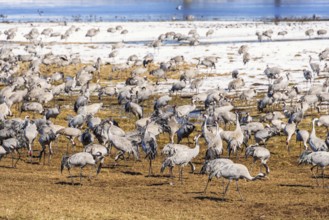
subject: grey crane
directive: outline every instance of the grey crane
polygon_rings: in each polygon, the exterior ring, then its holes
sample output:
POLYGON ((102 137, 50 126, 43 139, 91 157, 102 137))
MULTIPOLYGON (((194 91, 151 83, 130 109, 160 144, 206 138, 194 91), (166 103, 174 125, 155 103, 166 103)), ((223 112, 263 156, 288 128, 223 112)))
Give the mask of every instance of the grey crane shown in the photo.
POLYGON ((294 122, 290 122, 292 123, 289 123, 285 126, 284 131, 285 135, 287 135, 286 146, 288 151, 290 151, 289 144, 290 141, 292 136, 295 134, 296 128, 296 124, 294 122))
POLYGON ((310 135, 308 131, 306 130, 304 130, 296 129, 296 142, 299 141, 300 143, 300 150, 301 148, 301 142, 303 142, 303 145, 306 151, 308 148, 307 143, 310 135))
POLYGON ((179 118, 187 117, 189 113, 195 110, 196 108, 195 100, 191 99, 192 104, 190 105, 184 105, 176 107, 175 110, 176 113, 179 118))
POLYGON ((32 123, 29 119, 29 116, 26 116, 24 122, 24 124, 22 126, 23 133, 26 138, 26 139, 28 143, 29 154, 31 157, 32 159, 33 151, 33 146, 32 146, 34 141, 38 134, 37 128, 36 124, 32 121, 32 123))
POLYGON ((62 72, 56 72, 52 74, 51 79, 50 77, 51 82, 59 82, 63 80, 64 78, 64 73, 62 72))
POLYGON ((180 79, 181 80, 185 79, 186 80, 190 82, 193 80, 191 79, 197 78, 198 72, 198 70, 196 69, 190 68, 186 70, 181 74, 180 79))
POLYGON ((280 76, 281 70, 280 68, 276 67, 269 67, 267 64, 267 68, 264 70, 264 74, 268 77, 269 81, 270 84, 272 80, 278 78, 280 76))
POLYGON ((305 35, 309 37, 310 39, 313 34, 314 34, 314 30, 313 29, 309 29, 305 31, 305 35))
POLYGON ((92 42, 92 38, 96 36, 100 31, 99 27, 98 29, 92 28, 93 29, 89 29, 86 34, 85 37, 90 37, 90 38, 92 42))
POLYGON ((102 59, 99 57, 98 57, 94 66, 95 66, 98 76, 98 78, 100 78, 101 68, 102 63, 102 59))
POLYGON ((43 130, 40 134, 40 136, 38 140, 40 144, 42 149, 41 150, 39 154, 39 161, 41 161, 43 155, 44 159, 43 164, 45 164, 45 159, 46 149, 47 145, 49 147, 48 160, 48 164, 50 163, 51 157, 53 154, 52 146, 52 142, 56 140, 56 134, 51 129, 47 131, 43 130))
POLYGON ((269 126, 266 126, 265 128, 258 131, 254 134, 254 136, 255 142, 261 144, 259 143, 266 145, 267 140, 275 134, 275 133, 274 129, 269 126))
POLYGON ((248 45, 242 45, 239 47, 238 54, 240 55, 248 52, 249 48, 248 45))
MULTIPOLYGON (((119 136, 112 133, 111 129, 106 130, 108 131, 104 130, 103 129, 103 133, 106 133, 107 131, 107 135, 109 138, 110 143, 119 151, 115 158, 115 162, 116 161, 120 158, 124 159, 124 154, 127 153, 130 155, 131 153, 134 155, 135 159, 139 160, 139 156, 138 147, 136 144, 124 137, 119 136)), ((109 123, 109 127, 110 129, 113 125, 113 123, 111 120, 109 123)))
POLYGON ((314 74, 315 72, 317 75, 318 77, 320 73, 320 65, 317 63, 312 62, 312 57, 310 54, 309 59, 309 64, 314 74))
POLYGON ((166 95, 160 97, 155 101, 154 106, 154 110, 167 106, 169 101, 173 100, 172 99, 170 96, 166 95))
POLYGON ((241 144, 242 144, 244 139, 244 135, 242 130, 240 126, 238 113, 236 113, 236 127, 234 131, 225 131, 221 132, 221 135, 222 139, 228 143, 228 153, 230 157, 231 152, 235 153, 236 152, 236 155, 238 152, 236 151, 234 151, 238 148, 240 148, 241 144), (233 146, 237 148, 232 148, 233 146))
POLYGON ((214 30, 213 29, 209 29, 206 33, 206 37, 207 37, 214 34, 214 30))
POLYGON ((270 155, 270 151, 264 147, 258 145, 258 144, 256 145, 251 145, 246 148, 245 155, 246 159, 249 156, 253 157, 253 164, 251 168, 251 172, 253 165, 257 162, 255 161, 260 160, 261 164, 260 165, 260 172, 262 172, 261 168, 264 166, 266 170, 266 173, 269 174, 270 170, 267 164, 268 159, 269 161, 270 155))
POLYGON ((9 138, 2 141, 2 145, 0 145, 0 160, 5 155, 11 153, 12 159, 12 167, 15 168, 18 162, 21 158, 20 149, 23 148, 28 148, 28 141, 25 136, 21 131, 16 137, 9 138), (14 162, 14 153, 15 151, 18 155, 18 158, 16 158, 16 162, 14 162))
MULTIPOLYGON (((241 126, 241 129, 245 131, 247 130, 249 133, 253 133, 253 134, 260 130, 264 129, 264 125, 260 122, 249 122, 246 124, 241 126)), ((242 120, 241 121, 242 123, 242 120)))
POLYGON ((319 29, 317 32, 318 37, 319 36, 328 34, 327 33, 327 30, 323 29, 319 29))
MULTIPOLYGON (((170 157, 172 156, 179 151, 188 151, 190 148, 188 146, 180 144, 168 143, 170 144, 166 144, 161 151, 161 155, 165 155, 166 157, 170 157)), ((192 173, 194 173, 195 169, 195 168, 194 164, 190 161, 188 164, 190 165, 192 173)))
POLYGON ((207 68, 216 69, 216 66, 215 62, 212 61, 207 59, 196 58, 194 58, 198 60, 198 64, 195 66, 198 68, 201 66, 203 66, 207 68))
POLYGON ((318 56, 319 56, 320 61, 325 60, 329 57, 329 48, 326 48, 326 49, 321 52, 320 52, 318 56))
MULTIPOLYGON (((57 131, 56 134, 57 135, 62 135, 66 137, 68 139, 69 139, 74 148, 75 148, 76 144, 74 140, 82 134, 81 130, 80 130, 77 128, 67 127, 69 128, 63 128, 57 131)), ((68 144, 67 146, 67 152, 68 150, 68 144)))
POLYGON ((91 144, 94 142, 94 136, 91 132, 90 134, 90 130, 88 127, 81 135, 80 137, 79 135, 79 140, 83 145, 84 146, 91 144))
POLYGON ((244 79, 240 78, 236 78, 229 82, 228 86, 228 90, 230 91, 233 90, 237 90, 242 88, 245 84, 244 79))
POLYGON ((200 173, 203 174, 208 174, 209 176, 208 180, 205 187, 203 191, 203 193, 206 193, 208 186, 211 181, 213 177, 212 175, 211 177, 211 179, 209 174, 213 173, 219 167, 223 166, 227 164, 232 164, 234 163, 232 160, 224 158, 217 158, 219 159, 215 159, 206 161, 205 162, 202 167, 200 173))
POLYGON ((283 37, 289 33, 286 31, 280 31, 279 33, 278 31, 278 36, 282 36, 283 37))
POLYGON ((179 179, 182 183, 183 181, 183 167, 190 163, 196 156, 198 156, 200 150, 200 146, 198 140, 201 135, 200 133, 199 135, 195 136, 194 140, 195 142, 195 147, 191 149, 191 148, 179 151, 177 151, 174 155, 167 158, 166 158, 162 164, 161 169, 161 173, 163 173, 163 172, 167 166, 170 168, 170 174, 172 178, 173 176, 172 169, 173 169, 175 165, 176 165, 180 166, 179 179))
POLYGON ((326 127, 327 131, 329 130, 329 115, 323 115, 321 116, 320 116, 317 122, 317 126, 322 126, 326 127))
POLYGON ((44 113, 44 115, 48 121, 51 118, 55 118, 55 120, 60 113, 60 106, 56 106, 58 107, 50 108, 46 109, 44 113))
POLYGON ((315 179, 316 179, 317 185, 319 185, 318 180, 313 171, 314 168, 316 167, 320 167, 322 170, 322 176, 323 188, 324 186, 324 170, 329 164, 329 152, 319 151, 317 152, 305 151, 300 155, 299 160, 299 164, 305 163, 303 164, 310 164, 312 165, 311 170, 312 173, 315 179))
POLYGON ((108 135, 108 130, 111 130, 111 133, 115 135, 123 137, 125 136, 125 132, 120 128, 117 125, 114 120, 108 119, 104 120, 102 120, 100 124, 96 125, 94 129, 93 130, 94 134, 98 140, 100 144, 109 144, 110 141, 108 135), (110 126, 110 122, 114 123, 112 124, 114 125, 110 126))
POLYGON ((102 107, 103 105, 103 103, 94 103, 92 104, 79 107, 78 111, 77 112, 78 114, 89 115, 89 114, 92 115, 96 114, 102 107))
POLYGON ((181 144, 180 143, 183 138, 187 138, 188 139, 188 143, 190 143, 189 138, 190 134, 195 130, 195 126, 191 123, 189 122, 184 123, 176 132, 177 134, 177 144, 181 144))
POLYGON ((170 143, 174 144, 174 137, 177 131, 179 130, 180 126, 180 125, 177 120, 175 116, 176 115, 172 115, 167 119, 167 123, 166 123, 169 128, 170 143))
POLYGON ((154 57, 152 54, 147 54, 143 59, 143 66, 146 67, 149 63, 153 63, 154 57))
MULTIPOLYGON (((76 153, 71 156, 64 156, 62 157, 61 166, 61 174, 66 166, 67 170, 68 168, 69 174, 73 185, 73 179, 70 171, 72 167, 80 167, 80 185, 82 182, 82 170, 85 166, 90 165, 94 166, 96 170, 96 174, 97 176, 100 171, 100 169, 97 169, 96 165, 97 161, 103 157, 100 153, 95 156, 92 155, 92 154, 85 152, 78 152, 80 153, 76 153)), ((88 177, 91 178, 91 177, 92 176, 88 177)))
POLYGON ((324 141, 316 136, 315 126, 315 122, 319 121, 317 120, 319 119, 315 118, 312 121, 312 131, 309 138, 308 142, 310 146, 310 148, 314 151, 328 151, 328 148, 325 142, 326 141, 324 141))
POLYGON ((246 166, 245 166, 241 164, 234 163, 232 164, 227 164, 223 166, 217 166, 215 170, 211 173, 210 172, 209 178, 217 177, 218 178, 222 177, 229 180, 229 181, 223 193, 223 199, 224 199, 228 190, 230 184, 232 180, 236 180, 236 188, 240 196, 241 200, 244 200, 240 192, 238 185, 238 180, 241 179, 245 179, 251 181, 253 181, 265 178, 267 176, 263 173, 259 173, 257 176, 253 177, 250 174, 246 166))
POLYGON ((154 175, 152 169, 152 161, 156 159, 155 158, 157 154, 157 148, 158 148, 156 136, 151 132, 149 131, 148 130, 149 121, 147 121, 147 123, 144 129, 144 131, 142 135, 142 144, 141 142, 142 148, 143 150, 146 154, 145 158, 148 158, 149 162, 149 169, 148 176, 154 175))
POLYGON ((191 90, 195 90, 197 95, 199 92, 199 88, 203 85, 204 79, 202 78, 198 78, 196 79, 195 79, 192 81, 190 86, 191 90))
POLYGON ((99 117, 95 117, 91 115, 87 115, 86 118, 86 123, 89 129, 90 128, 92 130, 94 130, 96 126, 100 124, 101 123, 101 119, 99 117))
POLYGON ((259 42, 262 42, 263 41, 263 37, 262 33, 258 32, 260 31, 255 31, 257 32, 255 33, 259 42))
POLYGON ((220 156, 223 152, 223 145, 221 135, 221 129, 220 131, 217 121, 216 123, 216 133, 213 139, 211 139, 209 143, 207 143, 208 146, 205 157, 205 160, 212 160, 220 157, 220 156))
POLYGON ((243 54, 243 62, 245 66, 249 61, 250 61, 251 57, 249 53, 247 52, 243 54))
POLYGON ((1 104, 0 105, 0 109, 1 113, 5 119, 7 116, 11 116, 12 114, 11 109, 10 111, 10 106, 7 106, 9 105, 5 102, 1 104))
POLYGON ((43 108, 42 104, 41 104, 37 102, 26 102, 22 104, 21 108, 21 112, 25 111, 38 112, 36 113, 42 114, 44 112, 44 108, 43 108))
POLYGON ((310 81, 310 84, 313 78, 313 75, 312 75, 311 71, 304 69, 303 70, 303 74, 306 81, 306 82, 310 81))
POLYGON ((176 92, 176 95, 178 91, 182 91, 186 86, 186 80, 184 79, 179 81, 175 83, 174 83, 169 91, 170 94, 176 92))
POLYGON ((105 157, 109 155, 109 149, 106 147, 102 145, 98 144, 88 144, 90 145, 86 145, 84 149, 84 152, 90 153, 95 159, 96 157, 98 161, 100 161, 99 165, 97 169, 97 173, 99 173, 104 163, 105 159, 105 157), (101 157, 98 155, 102 155, 101 157))
POLYGON ((134 115, 139 119, 141 119, 143 116, 143 108, 138 104, 131 101, 128 101, 125 105, 125 110, 126 112, 130 112, 134 115))
POLYGON ((234 79, 238 78, 239 73, 240 72, 236 69, 232 71, 232 78, 234 79))
MULTIPOLYGON (((211 143, 216 136, 216 134, 211 132, 211 130, 210 132, 207 126, 208 120, 210 120, 209 116, 206 114, 203 115, 204 119, 202 126, 202 133, 203 137, 205 140, 207 144, 211 143)), ((217 127, 216 128, 217 130, 217 127)))
POLYGON ((159 79, 165 79, 167 81, 166 73, 163 69, 159 68, 151 71, 150 72, 149 74, 155 77, 156 77, 156 80, 157 78, 156 84, 159 84, 159 79))
POLYGON ((274 102, 274 98, 270 96, 268 94, 266 95, 261 99, 257 101, 257 109, 262 112, 263 112, 266 107, 273 104, 274 102))
POLYGON ((79 114, 73 117, 69 115, 68 118, 69 119, 68 122, 68 127, 77 128, 81 128, 85 121, 86 116, 82 114, 79 114))
POLYGON ((240 120, 241 125, 242 124, 246 124, 251 123, 253 119, 250 114, 251 113, 247 112, 246 115, 242 116, 240 120))
POLYGON ((272 40, 272 38, 273 30, 270 29, 265 31, 261 34, 266 37, 270 40, 272 40))

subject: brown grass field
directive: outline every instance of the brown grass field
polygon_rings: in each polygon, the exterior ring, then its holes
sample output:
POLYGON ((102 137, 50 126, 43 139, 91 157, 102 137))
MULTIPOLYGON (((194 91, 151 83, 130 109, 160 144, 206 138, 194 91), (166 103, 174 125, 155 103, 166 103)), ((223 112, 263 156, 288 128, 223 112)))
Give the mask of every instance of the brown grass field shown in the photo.
MULTIPOLYGON (((202 165, 206 146, 201 138, 201 150, 199 155, 194 161, 197 169, 195 174, 189 173, 189 167, 185 167, 183 183, 178 182, 178 168, 174 169, 175 178, 173 186, 169 184, 168 169, 160 175, 160 167, 163 159, 159 153, 154 163, 155 177, 146 177, 148 170, 148 161, 144 159, 141 151, 142 162, 136 162, 132 159, 125 161, 119 161, 119 165, 114 166, 113 154, 115 150, 112 150, 112 157, 106 159, 106 166, 97 177, 90 180, 83 178, 82 185, 79 184, 79 168, 73 168, 74 180, 75 184, 72 186, 66 169, 61 176, 60 169, 60 160, 66 150, 67 140, 61 136, 55 147, 55 154, 50 164, 42 165, 35 157, 32 163, 28 163, 27 152, 23 152, 23 160, 18 163, 16 168, 11 168, 11 157, 9 156, 0 161, 0 219, 328 219, 329 214, 328 193, 329 180, 325 178, 325 188, 317 186, 308 166, 297 166, 297 160, 300 153, 299 143, 295 143, 294 135, 290 145, 292 149, 289 154, 285 147, 285 136, 278 136, 271 139, 268 143, 268 147, 271 152, 271 157, 268 163, 271 171, 268 179, 254 182, 239 181, 240 191, 246 200, 242 202, 232 183, 226 199, 222 199, 222 180, 213 179, 206 194, 202 193, 208 177, 198 173, 202 165)), ((127 131, 134 129, 135 118, 129 114, 123 112, 122 108, 118 106, 115 98, 104 98, 105 108, 96 115, 103 118, 111 116, 119 121, 122 128, 127 131), (123 114, 128 118, 120 118, 123 114)), ((63 96, 60 105, 71 105, 70 109, 64 110, 54 122, 58 124, 67 125, 65 119, 68 114, 73 114, 71 97, 63 96)), ((310 122, 312 117, 319 116, 314 112, 309 112, 301 127, 311 130, 310 122)), ((167 134, 162 134, 159 138, 158 144, 161 151, 163 145, 167 143, 169 139, 167 134)), ((153 98, 144 104, 146 115, 153 109, 153 98)), ((242 163, 250 167, 252 158, 246 160, 243 156, 238 160, 234 157, 235 162, 242 163)), ((190 99, 175 98, 171 103, 188 103, 190 99)), ((317 128, 317 135, 324 138, 326 134, 325 128, 317 128)), ((87 166, 84 170, 84 175, 88 175, 95 170, 87 166)), ((127 73, 122 73, 115 76, 120 82, 124 79, 127 73)), ((103 68, 102 81, 109 77, 105 73, 107 68, 103 68)), ((67 67, 66 72, 74 72, 77 67, 67 67)), ((251 115, 257 118, 258 112, 253 107, 251 115)), ((252 175, 256 175, 258 171, 258 165, 253 168, 252 175)), ((196 131, 191 135, 194 136, 200 132, 200 122, 196 131)), ((39 150, 40 146, 36 139, 34 149, 39 150)), ((45 74, 54 70, 49 68, 44 70, 45 74)), ((235 105, 240 107, 244 104, 235 101, 235 105)), ((76 150, 82 150, 81 143, 76 150)), ((92 102, 98 102, 95 96, 92 102)), ((20 114, 16 110, 15 117, 20 114)), ((224 158, 228 154, 224 150, 224 158)), ((23 112, 22 117, 27 114, 23 112)))

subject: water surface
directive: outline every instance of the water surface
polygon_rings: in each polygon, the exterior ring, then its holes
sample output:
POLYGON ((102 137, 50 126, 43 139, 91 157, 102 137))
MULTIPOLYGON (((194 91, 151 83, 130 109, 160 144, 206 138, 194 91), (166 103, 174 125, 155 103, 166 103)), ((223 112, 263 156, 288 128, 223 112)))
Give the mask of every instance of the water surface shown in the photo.
POLYGON ((175 0, 91 0, 58 0, 54 1, 44 0, 0 0, 0 9, 1 19, 8 21, 61 21, 65 20, 88 21, 124 21, 135 20, 140 21, 179 20, 183 20, 189 15, 193 15, 196 20, 255 20, 278 17, 283 18, 302 18, 315 16, 325 18, 329 18, 329 1, 325 0, 175 0))

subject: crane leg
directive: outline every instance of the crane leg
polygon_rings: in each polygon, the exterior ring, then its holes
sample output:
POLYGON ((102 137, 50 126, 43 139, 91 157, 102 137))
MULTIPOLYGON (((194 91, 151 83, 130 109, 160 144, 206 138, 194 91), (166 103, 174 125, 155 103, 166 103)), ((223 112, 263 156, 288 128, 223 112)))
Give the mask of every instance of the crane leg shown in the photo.
POLYGON ((228 190, 229 186, 231 182, 231 180, 229 180, 227 185, 223 193, 223 199, 224 199, 228 190))
POLYGON ((19 151, 17 149, 16 151, 18 155, 18 157, 14 165, 15 168, 18 162, 21 158, 21 155, 19 151))
POLYGON ((12 150, 11 154, 12 158, 12 168, 14 168, 14 152, 12 150))
POLYGON ((170 167, 170 178, 173 178, 173 167, 170 167))
POLYGON ((180 177, 179 178, 182 184, 183 182, 183 167, 180 167, 180 176, 179 174, 180 177))
POLYGON ((46 151, 44 148, 43 155, 43 165, 45 165, 46 151))
POLYGON ((50 141, 49 148, 49 152, 48 159, 48 163, 49 165, 52 157, 53 152, 52 148, 52 144, 50 141))
POLYGON ((300 155, 301 153, 301 141, 300 143, 300 155))
POLYGON ((148 177, 153 176, 152 167, 152 161, 153 160, 149 159, 149 168, 148 177))
POLYGON ((324 171, 325 167, 323 167, 322 170, 322 177, 323 189, 324 187, 324 171))
POLYGON ((318 166, 316 165, 311 167, 311 171, 313 175, 316 180, 317 185, 319 186, 318 180, 316 176, 313 171, 314 168, 318 166))
POLYGON ((82 184, 82 171, 83 167, 80 167, 80 187, 82 184))
POLYGON ((191 173, 195 174, 194 173, 195 171, 195 167, 193 163, 191 162, 189 162, 189 164, 191 168, 191 173))
POLYGON ((74 185, 74 183, 71 173, 70 168, 68 168, 69 176, 71 180, 71 185, 74 185))
POLYGON ((203 192, 205 194, 207 190, 208 186, 208 185, 211 180, 209 177, 208 180, 204 189, 203 192))
POLYGON ((103 163, 102 161, 101 161, 96 171, 96 176, 100 173, 103 163))
POLYGON ((242 201, 244 201, 244 199, 240 192, 238 184, 238 180, 236 180, 236 189, 238 192, 242 201))

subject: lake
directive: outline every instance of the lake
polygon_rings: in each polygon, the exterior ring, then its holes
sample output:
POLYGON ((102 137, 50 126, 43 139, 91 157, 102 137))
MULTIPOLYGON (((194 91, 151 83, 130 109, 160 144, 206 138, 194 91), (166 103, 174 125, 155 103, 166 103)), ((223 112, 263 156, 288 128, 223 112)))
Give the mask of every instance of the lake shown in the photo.
POLYGON ((140 21, 179 20, 184 20, 188 15, 192 15, 197 20, 250 20, 271 19, 275 17, 286 18, 298 18, 311 17, 315 15, 321 18, 329 18, 329 1, 323 0, 222 0, 165 0, 161 1, 151 0, 73 0, 69 1, 65 0, 50 1, 46 0, 10 0, 0 0, 0 20, 9 21, 61 21, 65 20, 70 21, 129 21, 133 20, 140 21))

